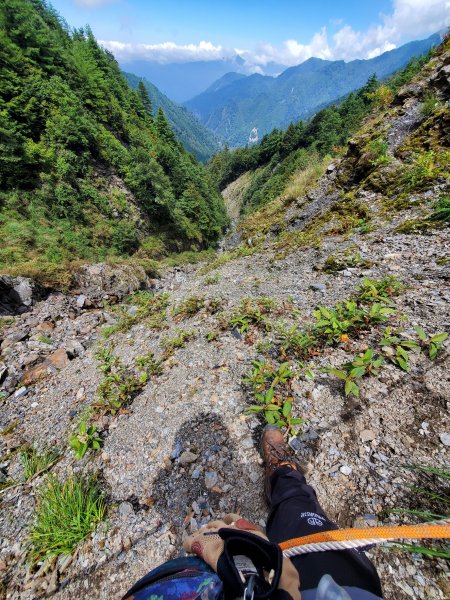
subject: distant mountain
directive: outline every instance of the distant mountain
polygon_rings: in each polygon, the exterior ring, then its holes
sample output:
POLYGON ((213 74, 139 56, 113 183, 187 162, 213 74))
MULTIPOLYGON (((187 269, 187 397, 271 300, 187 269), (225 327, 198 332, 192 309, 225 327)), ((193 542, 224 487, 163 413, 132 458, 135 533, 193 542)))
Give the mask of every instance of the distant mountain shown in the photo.
POLYGON ((148 81, 131 73, 123 72, 133 90, 137 88, 141 78, 148 92, 152 105, 154 114, 156 114, 159 108, 162 108, 174 132, 187 151, 192 153, 200 160, 205 162, 216 152, 220 149, 220 144, 216 136, 210 130, 206 128, 194 114, 185 107, 174 102, 166 96, 154 85, 148 81))
POLYGON ((183 102, 202 92, 223 75, 231 71, 241 71, 243 64, 243 60, 236 56, 236 60, 201 61, 186 63, 180 63, 162 64, 155 62, 142 60, 130 62, 121 65, 124 70, 131 72, 152 82, 160 90, 175 102, 183 102))
POLYGON ((440 34, 435 34, 424 40, 411 42, 370 60, 356 60, 346 63, 342 61, 329 61, 316 58, 312 58, 297 66, 289 68, 276 77, 265 76, 257 74, 243 77, 237 73, 229 73, 214 83, 201 94, 186 102, 185 105, 197 115, 203 123, 233 147, 247 144, 251 133, 253 139, 258 139, 275 127, 285 128, 290 122, 310 117, 321 107, 341 98, 350 92, 364 85, 368 78, 375 73, 379 79, 385 78, 406 64, 412 57, 424 54, 432 47, 440 43, 440 34))

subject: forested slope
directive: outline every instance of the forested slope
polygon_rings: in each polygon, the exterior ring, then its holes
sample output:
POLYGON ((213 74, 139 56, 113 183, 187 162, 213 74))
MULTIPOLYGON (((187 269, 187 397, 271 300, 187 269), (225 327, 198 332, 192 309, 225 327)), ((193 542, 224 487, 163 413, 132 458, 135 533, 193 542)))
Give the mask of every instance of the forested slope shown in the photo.
POLYGON ((162 108, 167 119, 177 137, 187 151, 193 153, 199 160, 204 161, 208 160, 212 155, 220 149, 219 141, 211 131, 204 126, 194 114, 185 107, 174 102, 165 95, 154 85, 150 81, 128 72, 123 72, 126 78, 133 89, 137 89, 141 80, 146 89, 155 115, 160 108, 162 108))
POLYGON ((178 142, 161 110, 153 120, 145 106, 146 98, 131 89, 112 55, 99 47, 89 28, 71 31, 54 10, 42 0, 5 0, 0 6, 0 43, 3 58, 0 68, 0 237, 0 264, 2 269, 51 280, 57 273, 67 272, 67 262, 75 260, 96 260, 133 254, 143 261, 151 255, 145 248, 153 248, 153 236, 158 235, 173 249, 206 246, 220 236, 227 221, 221 197, 210 183, 203 168, 178 142))

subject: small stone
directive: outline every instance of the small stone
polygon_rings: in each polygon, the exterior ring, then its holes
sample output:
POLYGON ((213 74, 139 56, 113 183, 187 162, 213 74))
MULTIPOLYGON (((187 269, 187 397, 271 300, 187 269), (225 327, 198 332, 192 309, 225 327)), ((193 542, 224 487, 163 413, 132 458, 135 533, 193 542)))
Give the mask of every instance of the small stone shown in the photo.
POLYGON ((77 297, 76 304, 79 308, 83 308, 83 307, 85 304, 86 300, 86 296, 82 294, 81 294, 77 297))
POLYGON ((254 444, 253 443, 253 439, 250 437, 246 437, 241 441, 240 446, 243 448, 249 449, 253 448, 254 444))
POLYGON ((25 396, 28 392, 28 391, 27 387, 23 386, 17 390, 14 394, 15 399, 16 398, 20 398, 25 396))
POLYGON ((179 458, 183 451, 183 445, 180 439, 177 439, 173 450, 170 456, 171 460, 175 460, 175 459, 179 458))
POLYGON ((342 275, 345 277, 350 277, 352 276, 352 272, 351 271, 347 269, 342 271, 342 275))
POLYGON ((185 466, 194 462, 198 459, 197 455, 189 451, 185 451, 180 455, 179 460, 180 465, 185 466))
POLYGON ((123 549, 126 551, 130 550, 130 549, 132 546, 132 542, 130 537, 128 536, 126 536, 123 540, 123 549))
POLYGON ((85 389, 86 388, 82 387, 80 388, 79 388, 76 394, 76 399, 77 401, 81 401, 85 399, 85 389))
POLYGON ((450 434, 445 432, 440 434, 439 433, 439 438, 442 444, 443 444, 446 446, 450 446, 450 434))
POLYGON ((51 331, 55 329, 55 324, 50 321, 44 321, 36 326, 36 330, 42 332, 47 332, 51 331))
POLYGON ((106 452, 102 452, 101 454, 101 458, 104 463, 105 463, 109 462, 110 458, 108 454, 106 452))
POLYGON ((32 408, 37 408, 39 405, 39 403, 35 401, 36 402, 32 402, 31 405, 32 408))
POLYGON ((369 429, 366 429, 360 432, 360 438, 363 443, 371 441, 375 439, 376 435, 373 431, 369 429))
POLYGON ((195 480, 197 480, 200 478, 201 470, 199 467, 196 467, 193 471, 191 475, 191 478, 195 480))
POLYGON ((339 470, 343 475, 348 476, 352 473, 352 469, 350 466, 346 465, 342 465, 339 470))
POLYGON ((138 311, 138 306, 134 305, 130 306, 127 312, 128 316, 130 316, 132 317, 136 315, 138 311))
POLYGON ((121 502, 118 508, 119 515, 122 517, 127 517, 134 513, 133 506, 128 502, 121 502))
POLYGON ((218 476, 216 472, 214 471, 209 471, 205 473, 205 485, 207 489, 211 489, 217 484, 218 480, 218 476))
POLYGON ((322 283, 313 283, 309 286, 311 290, 323 292, 326 290, 326 285, 322 283))

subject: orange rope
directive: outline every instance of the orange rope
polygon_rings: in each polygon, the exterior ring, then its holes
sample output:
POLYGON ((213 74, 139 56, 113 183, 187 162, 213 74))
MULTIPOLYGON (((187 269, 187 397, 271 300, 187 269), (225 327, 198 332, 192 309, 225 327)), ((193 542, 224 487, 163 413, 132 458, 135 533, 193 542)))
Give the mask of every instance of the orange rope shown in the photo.
POLYGON ((370 538, 371 539, 423 539, 428 538, 435 539, 439 538, 444 539, 450 538, 450 523, 444 522, 445 523, 411 525, 356 528, 330 530, 292 539, 279 544, 282 550, 286 550, 296 546, 315 543, 334 541, 344 541, 370 538))

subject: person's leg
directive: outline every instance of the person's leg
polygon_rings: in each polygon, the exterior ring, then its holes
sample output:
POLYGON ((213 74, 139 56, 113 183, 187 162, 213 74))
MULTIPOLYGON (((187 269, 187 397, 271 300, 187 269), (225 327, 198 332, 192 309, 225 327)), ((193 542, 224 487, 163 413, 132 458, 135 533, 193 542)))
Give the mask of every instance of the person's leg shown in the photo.
MULTIPOLYGON (((271 510, 266 529, 269 540, 276 543, 322 531, 337 529, 336 524, 329 520, 319 503, 312 487, 307 484, 304 476, 299 472, 288 467, 279 467, 271 477, 271 510)), ((329 574, 341 586, 357 587, 366 590, 379 597, 382 595, 379 577, 373 565, 364 553, 353 550, 319 552, 298 556, 292 559, 300 575, 301 591, 316 588, 324 574, 329 574)))
MULTIPOLYGON (((336 524, 329 520, 319 503, 315 491, 307 484, 301 468, 292 456, 292 452, 285 442, 280 430, 273 426, 266 426, 262 439, 262 447, 266 469, 265 488, 266 494, 271 510, 266 528, 270 541, 280 543, 290 539, 337 528, 336 524)), ((353 550, 346 551, 332 551, 311 553, 293 558, 293 562, 299 572, 302 591, 316 588, 323 575, 330 574, 338 585, 359 588, 379 597, 382 595, 379 577, 373 565, 364 553, 353 550)))

